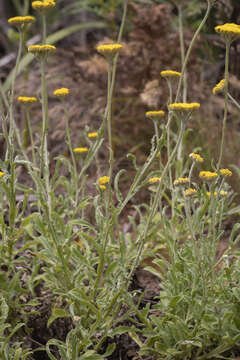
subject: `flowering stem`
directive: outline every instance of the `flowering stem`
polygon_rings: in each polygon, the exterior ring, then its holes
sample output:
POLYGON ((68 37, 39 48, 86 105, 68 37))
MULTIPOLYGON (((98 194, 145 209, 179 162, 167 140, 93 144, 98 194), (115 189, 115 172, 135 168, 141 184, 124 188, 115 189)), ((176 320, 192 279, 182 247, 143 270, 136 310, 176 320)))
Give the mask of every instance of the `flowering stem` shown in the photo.
POLYGON ((110 205, 111 197, 111 185, 113 168, 114 158, 113 148, 112 139, 112 132, 111 119, 112 99, 111 85, 112 79, 111 73, 112 67, 112 62, 108 61, 108 85, 107 106, 107 118, 108 136, 109 150, 110 154, 109 159, 109 175, 108 173, 109 178, 108 191, 108 196, 106 208, 107 217, 108 219, 110 205))
POLYGON ((189 187, 190 185, 191 179, 193 170, 195 166, 195 162, 193 162, 190 169, 189 174, 188 178, 189 176, 189 187))
POLYGON ((46 16, 44 13, 42 16, 43 32, 42 43, 45 44, 46 44, 47 32, 46 16))
MULTIPOLYGON (((185 58, 184 40, 183 25, 183 17, 182 6, 180 3, 178 7, 177 5, 178 12, 179 28, 180 47, 181 55, 181 66, 183 67, 184 62, 185 58)), ((187 98, 187 77, 186 70, 183 76, 183 102, 186 102, 187 98)))
POLYGON ((49 164, 47 144, 48 126, 48 98, 46 80, 46 58, 42 58, 44 59, 41 59, 41 79, 42 85, 41 83, 42 91, 42 97, 41 101, 42 105, 42 130, 41 153, 41 167, 40 172, 41 176, 43 176, 45 184, 47 196, 47 201, 49 212, 49 216, 51 221, 51 212, 52 214, 51 205, 50 183, 49 180, 49 164))
MULTIPOLYGON (((126 20, 127 13, 128 3, 129 0, 125 0, 123 7, 123 14, 121 23, 117 40, 118 44, 119 43, 121 42, 124 28, 126 20)), ((111 96, 112 98, 115 83, 116 73, 117 68, 117 64, 119 53, 117 53, 113 61, 112 73, 111 92, 111 96)), ((105 114, 104 118, 105 117, 107 116, 107 109, 106 107, 105 114)))
POLYGON ((68 112, 66 108, 66 106, 64 106, 65 121, 66 137, 66 141, 69 148, 69 151, 71 156, 73 167, 73 176, 75 199, 75 203, 77 206, 78 188, 77 169, 77 167, 75 157, 73 151, 70 133, 69 126, 69 117, 68 112))
POLYGON ((35 166, 37 166, 37 163, 35 153, 33 137, 32 130, 31 126, 30 119, 29 107, 27 105, 26 107, 26 116, 27 128, 28 134, 30 138, 31 147, 32 153, 32 159, 35 166))
POLYGON ((240 110, 240 105, 228 92, 228 97, 235 106, 240 110))
MULTIPOLYGON (((107 119, 108 135, 108 139, 110 151, 110 154, 112 150, 113 151, 112 137, 111 118, 111 110, 112 106, 111 101, 112 101, 111 86, 111 63, 112 62, 108 61, 108 92, 107 97, 108 95, 107 102, 107 119)), ((111 155, 110 157, 110 165, 111 163, 111 155)), ((110 176, 111 178, 111 173, 110 176)))
POLYGON ((14 241, 13 243, 13 238, 15 222, 17 209, 16 208, 16 188, 15 190, 16 176, 15 171, 16 165, 14 159, 14 113, 13 115, 14 106, 13 108, 15 89, 15 83, 20 61, 23 45, 23 35, 22 31, 19 31, 20 36, 18 52, 16 63, 14 70, 9 105, 9 132, 8 136, 9 150, 9 155, 10 175, 9 182, 10 188, 9 211, 9 225, 10 229, 9 244, 9 254, 10 258, 12 257, 13 247, 14 241))
POLYGON ((222 135, 220 148, 220 152, 217 168, 219 170, 221 164, 223 152, 225 135, 226 128, 226 124, 228 108, 228 93, 229 73, 229 59, 230 45, 231 45, 230 41, 227 41, 226 43, 225 62, 225 83, 224 92, 225 96, 224 107, 224 114, 222 126, 222 135))
MULTIPOLYGON (((170 136, 171 124, 172 116, 172 112, 168 112, 167 132, 167 151, 168 159, 170 158, 171 148, 170 136)), ((172 210, 172 218, 174 215, 174 207, 175 197, 173 189, 172 172, 171 165, 170 163, 169 170, 169 177, 170 187, 172 195, 172 200, 171 204, 172 210)), ((167 81, 167 82, 169 90, 169 103, 170 105, 173 101, 173 91, 172 84, 170 80, 167 81)))
POLYGON ((181 142, 185 129, 185 122, 181 120, 181 127, 177 141, 177 142, 167 163, 161 175, 161 178, 158 185, 157 191, 155 195, 153 203, 151 207, 150 213, 147 219, 146 225, 142 233, 139 237, 136 243, 138 244, 139 242, 139 246, 136 257, 128 276, 128 280, 129 282, 135 270, 139 263, 140 258, 142 254, 143 249, 147 236, 149 228, 154 217, 157 209, 162 187, 163 180, 176 153, 181 142))
POLYGON ((155 134, 157 139, 157 143, 159 140, 159 135, 158 122, 156 121, 154 121, 154 126, 155 134))
POLYGON ((99 284, 101 280, 104 268, 105 258, 105 252, 108 242, 110 236, 109 232, 111 227, 109 215, 110 214, 111 196, 111 185, 113 166, 114 158, 112 146, 111 119, 112 94, 111 90, 112 78, 111 74, 112 66, 112 62, 108 60, 108 75, 107 106, 106 111, 108 131, 108 138, 110 155, 109 160, 109 181, 107 191, 108 191, 107 195, 107 199, 105 207, 106 226, 104 230, 103 240, 100 255, 100 259, 97 270, 97 277, 95 283, 93 297, 95 298, 99 284))
POLYGON ((13 139, 14 129, 14 123, 13 118, 14 120, 13 111, 13 106, 15 91, 15 83, 18 72, 19 65, 22 51, 23 47, 23 32, 21 31, 19 31, 20 36, 19 43, 18 53, 16 62, 13 75, 11 90, 10 101, 9 100, 10 106, 9 110, 10 114, 9 135, 12 142, 13 139))
POLYGON ((204 17, 198 28, 195 33, 192 39, 188 49, 186 55, 182 68, 181 72, 181 76, 179 80, 177 91, 176 95, 175 102, 178 102, 182 85, 183 79, 184 79, 184 75, 189 59, 192 49, 197 37, 199 34, 202 28, 206 22, 209 15, 212 7, 212 3, 208 0, 208 4, 206 12, 204 17))

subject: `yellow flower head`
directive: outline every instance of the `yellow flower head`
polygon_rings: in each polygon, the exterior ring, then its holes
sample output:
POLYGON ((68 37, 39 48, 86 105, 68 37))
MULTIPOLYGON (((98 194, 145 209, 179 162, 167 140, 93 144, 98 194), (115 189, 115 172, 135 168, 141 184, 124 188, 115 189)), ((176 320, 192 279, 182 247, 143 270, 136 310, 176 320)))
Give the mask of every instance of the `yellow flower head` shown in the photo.
POLYGON ((221 34, 226 41, 230 41, 231 42, 235 40, 239 37, 240 37, 240 25, 233 23, 224 23, 226 24, 217 26, 214 28, 216 32, 221 34))
POLYGON ((153 177, 151 178, 147 181, 151 184, 153 184, 161 181, 161 177, 153 177))
POLYGON ((33 1, 32 4, 32 8, 35 10, 42 11, 40 12, 45 12, 52 8, 56 6, 56 5, 55 1, 51 0, 45 0, 43 1, 33 1))
POLYGON ((224 90, 225 84, 226 83, 225 79, 223 79, 212 89, 212 93, 215 95, 218 93, 222 92, 224 90))
POLYGON ((194 153, 190 153, 189 157, 194 161, 198 163, 201 163, 205 160, 198 154, 194 153))
POLYGON ((229 177, 232 176, 232 172, 228 169, 220 169, 220 174, 225 177, 229 177))
POLYGON ((35 97, 27 97, 19 96, 18 99, 19 102, 26 104, 30 104, 36 102, 37 102, 37 98, 35 97))
POLYGON ((56 51, 56 47, 52 45, 32 45, 28 47, 28 52, 33 53, 31 54, 43 56, 48 55, 48 54, 53 52, 56 51))
POLYGON ((200 104, 198 103, 173 103, 169 105, 170 110, 182 112, 187 113, 191 112, 200 108, 200 104))
POLYGON ((112 60, 117 53, 121 50, 123 46, 120 44, 114 43, 116 44, 107 44, 101 45, 97 47, 97 51, 104 56, 109 60, 112 60))
POLYGON ((211 181, 215 180, 218 176, 219 175, 215 172, 207 171, 201 171, 199 174, 199 175, 202 180, 211 181))
POLYGON ((165 112, 161 110, 157 111, 149 111, 145 113, 146 117, 152 120, 158 120, 162 118, 164 116, 165 112))
POLYGON ((1 178, 6 174, 4 172, 0 171, 0 178, 1 178))
POLYGON ((56 97, 58 97, 62 98, 68 95, 69 95, 69 89, 67 88, 58 88, 60 89, 56 89, 53 93, 56 97))
POLYGON ((161 71, 160 73, 162 77, 168 80, 175 80, 180 78, 181 77, 181 73, 176 71, 170 70, 164 70, 166 71, 161 71))
POLYGON ((190 197, 196 194, 197 192, 197 190, 192 188, 189 188, 184 191, 184 192, 186 196, 190 197))
POLYGON ((86 147, 77 147, 72 150, 76 153, 84 153, 88 152, 88 148, 86 147))
POLYGON ((177 178, 174 182, 174 185, 177 186, 186 185, 184 184, 189 184, 190 179, 187 177, 184 178, 180 177, 181 178, 177 178))
POLYGON ((33 23, 36 20, 35 17, 31 16, 16 16, 18 17, 13 17, 8 19, 8 23, 12 25, 14 25, 20 28, 25 26, 25 25, 33 23))
MULTIPOLYGON (((228 192, 221 190, 220 193, 221 196, 225 196, 229 193, 228 192)), ((208 192, 206 193, 209 198, 211 195, 211 194, 212 193, 208 192)), ((213 196, 217 196, 218 193, 215 191, 213 194, 213 196)))
MULTIPOLYGON (((206 192, 207 196, 210 197, 211 195, 211 192, 206 192)), ((216 192, 212 193, 212 195, 216 197, 217 196, 217 192, 215 191, 216 192)))
POLYGON ((110 177, 108 176, 104 176, 99 178, 98 177, 98 181, 99 185, 105 185, 109 183, 110 179, 110 177))
POLYGON ((105 189, 106 191, 106 186, 104 185, 99 185, 100 189, 104 191, 105 189))
POLYGON ((90 133, 89 132, 87 136, 89 137, 87 138, 94 138, 98 137, 98 132, 91 132, 90 133))

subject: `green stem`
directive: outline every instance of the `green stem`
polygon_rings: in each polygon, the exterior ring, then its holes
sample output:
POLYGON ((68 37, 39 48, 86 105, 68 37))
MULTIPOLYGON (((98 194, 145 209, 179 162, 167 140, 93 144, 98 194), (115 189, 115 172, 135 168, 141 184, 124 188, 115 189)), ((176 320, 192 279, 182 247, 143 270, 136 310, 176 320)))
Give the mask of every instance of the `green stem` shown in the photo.
POLYGON ((29 5, 29 0, 24 0, 24 9, 23 13, 25 17, 29 12, 29 7, 30 3, 29 5))
POLYGON ((189 186, 190 186, 192 174, 193 170, 195 166, 195 162, 193 162, 190 169, 189 174, 188 178, 189 176, 189 186))
POLYGON ((22 6, 20 4, 19 0, 13 0, 13 3, 18 14, 19 15, 21 16, 22 14, 22 6))
POLYGON ((194 231, 192 219, 191 215, 190 208, 189 204, 191 200, 186 198, 186 196, 184 191, 183 189, 183 193, 185 205, 185 209, 187 221, 188 227, 190 231, 191 237, 192 249, 193 247, 194 253, 194 259, 198 261, 197 241, 194 231))
POLYGON ((32 130, 30 119, 29 107, 27 105, 26 110, 26 117, 28 133, 30 138, 31 147, 32 153, 32 159, 35 167, 37 167, 37 162, 35 153, 35 149, 34 144, 32 130))
POLYGON ((240 110, 240 105, 228 92, 228 97, 235 106, 240 110))
POLYGON ((49 156, 47 146, 48 126, 48 98, 46 80, 46 58, 42 58, 44 59, 41 59, 41 77, 42 99, 41 98, 42 105, 42 130, 41 153, 41 166, 40 173, 41 175, 44 179, 47 197, 47 202, 49 210, 50 219, 51 221, 51 213, 52 215, 51 203, 50 184, 49 177, 49 156))
POLYGON ((219 170, 221 163, 223 154, 224 144, 225 134, 226 130, 226 126, 228 107, 228 94, 229 74, 229 58, 230 46, 231 44, 228 40, 226 43, 225 62, 225 83, 224 92, 225 96, 224 103, 224 113, 222 127, 222 135, 220 148, 220 152, 217 168, 219 170))
POLYGON ((108 80, 107 101, 107 122, 108 134, 109 154, 110 152, 109 159, 109 172, 108 177, 109 175, 108 193, 106 207, 106 216, 107 220, 109 218, 109 214, 111 199, 111 186, 113 169, 114 157, 113 147, 112 138, 112 127, 111 120, 112 122, 111 116, 112 110, 111 112, 112 106, 112 102, 111 81, 112 81, 111 74, 111 66, 112 64, 109 60, 108 65, 108 80))
POLYGON ((159 140, 159 132, 158 125, 158 121, 154 121, 156 120, 152 121, 154 122, 154 129, 157 140, 158 143, 159 140))
MULTIPOLYGON (((122 39, 123 32, 125 25, 127 13, 128 4, 129 0, 125 0, 124 2, 123 9, 123 14, 121 24, 118 35, 117 42, 120 43, 122 39)), ((118 52, 113 61, 112 73, 111 92, 111 97, 112 97, 114 89, 116 75, 117 65, 119 54, 118 52)), ((107 106, 106 108, 104 118, 106 118, 107 114, 107 106)))
POLYGON ((111 85, 112 81, 111 74, 111 63, 112 62, 108 61, 108 79, 107 102, 107 113, 106 111, 107 116, 108 138, 110 155, 109 160, 109 181, 107 191, 108 191, 105 209, 106 227, 104 230, 104 237, 100 256, 100 260, 98 266, 97 273, 97 277, 95 283, 94 292, 93 296, 95 298, 98 287, 103 274, 105 258, 105 253, 108 242, 109 237, 110 225, 110 216, 111 194, 111 186, 113 167, 114 158, 112 146, 112 140, 111 117, 112 98, 111 85))
POLYGON ((128 4, 129 0, 125 0, 124 2, 123 9, 123 14, 121 24, 119 31, 117 42, 120 43, 122 39, 123 32, 125 25, 127 13, 128 4))
MULTIPOLYGON (((16 178, 15 169, 16 165, 14 159, 14 113, 14 104, 15 86, 16 78, 18 73, 19 65, 23 47, 23 34, 21 30, 19 32, 20 36, 18 52, 16 63, 14 70, 9 105, 9 132, 8 136, 9 150, 8 148, 9 154, 10 173, 9 184, 10 189, 9 220, 10 234, 10 238, 13 236, 16 216, 17 209, 16 208, 16 191, 15 186, 16 178)), ((13 246, 13 239, 11 239, 10 251, 10 257, 12 256, 13 246)))
POLYGON ((42 32, 43 30, 42 37, 42 43, 45 44, 46 44, 47 33, 47 29, 46 16, 44 13, 42 16, 42 24, 43 28, 42 32))
POLYGON ((65 122, 66 136, 66 141, 68 146, 72 161, 73 167, 73 179, 74 189, 75 205, 77 205, 78 193, 78 182, 77 167, 75 158, 72 145, 70 133, 69 124, 69 117, 68 112, 66 108, 66 105, 64 105, 65 122))
MULTIPOLYGON (((179 29, 180 46, 181 56, 181 66, 183 67, 184 62, 185 58, 184 38, 183 25, 183 17, 182 6, 181 3, 178 7, 177 5, 178 11, 179 29)), ((187 78, 186 69, 183 76, 183 102, 186 102, 187 98, 187 78)))
POLYGON ((18 53, 14 70, 13 75, 11 89, 11 93, 9 103, 10 107, 9 108, 10 115, 9 134, 10 137, 12 141, 13 139, 14 129, 14 125, 13 107, 15 91, 15 85, 16 79, 18 72, 20 61, 21 56, 23 48, 23 33, 20 29, 19 33, 20 35, 19 44, 18 53))
POLYGON ((179 80, 178 87, 176 95, 175 102, 178 102, 182 85, 183 80, 185 71, 187 66, 192 49, 195 42, 200 32, 207 20, 211 10, 212 6, 210 0, 208 0, 208 4, 206 12, 204 17, 198 28, 195 33, 192 39, 188 49, 186 55, 183 66, 182 65, 181 76, 179 80))
MULTIPOLYGON (((172 116, 172 112, 168 112, 167 134, 167 151, 168 159, 170 158, 171 148, 170 135, 172 116)), ((175 198, 173 186, 172 173, 171 165, 170 163, 169 170, 169 180, 170 188, 172 196, 171 206, 172 212, 171 211, 172 217, 174 217, 174 212, 175 212, 174 208, 175 204, 175 198)), ((170 105, 173 101, 173 90, 171 81, 167 80, 167 82, 169 90, 169 103, 170 105)))

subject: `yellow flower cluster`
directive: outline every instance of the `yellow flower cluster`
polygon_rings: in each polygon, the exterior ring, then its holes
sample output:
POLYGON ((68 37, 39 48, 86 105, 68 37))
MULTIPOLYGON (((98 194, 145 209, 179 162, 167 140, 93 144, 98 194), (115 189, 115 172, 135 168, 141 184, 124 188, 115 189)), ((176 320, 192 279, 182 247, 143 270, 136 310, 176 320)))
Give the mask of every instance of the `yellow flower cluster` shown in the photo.
POLYGON ((91 132, 90 133, 89 132, 87 136, 89 137, 87 138, 94 138, 98 137, 98 132, 91 132))
POLYGON ((181 77, 181 73, 176 71, 170 70, 164 70, 166 71, 161 71, 160 73, 163 78, 170 79, 175 79, 181 77))
POLYGON ((37 102, 37 98, 35 97, 27 97, 19 96, 18 99, 18 101, 23 103, 26 104, 30 104, 36 102, 37 102))
POLYGON ((64 97, 68 95, 69 95, 69 89, 67 88, 58 88, 60 89, 56 89, 53 93, 55 96, 60 97, 64 97))
POLYGON ((232 172, 228 169, 220 169, 220 174, 225 177, 229 177, 232 176, 232 172))
POLYGON ((197 192, 197 190, 192 188, 189 188, 184 191, 185 195, 189 197, 195 195, 197 192))
POLYGON ((190 179, 187 177, 184 178, 180 177, 181 178, 177 178, 174 182, 174 184, 175 186, 187 184, 189 183, 190 179))
POLYGON ((72 150, 76 153, 84 153, 88 152, 88 148, 86 147, 77 147, 72 150))
MULTIPOLYGON (((221 196, 225 196, 229 193, 228 192, 221 190, 220 193, 221 196)), ((206 193, 209 198, 211 195, 211 194, 212 193, 208 192, 206 193)), ((216 191, 212 194, 215 196, 217 196, 218 193, 216 191)))
POLYGON ((217 26, 214 28, 217 33, 230 35, 234 35, 240 36, 240 25, 233 23, 224 23, 226 24, 217 26))
POLYGON ((13 17, 8 19, 8 22, 9 24, 18 26, 32 23, 36 20, 35 17, 31 16, 16 16, 18 17, 13 17))
POLYGON ((198 163, 201 163, 205 160, 198 154, 194 153, 190 153, 189 157, 193 160, 198 163))
POLYGON ((100 189, 102 190, 106 190, 106 186, 104 185, 99 185, 100 189))
POLYGON ((101 54, 108 58, 112 58, 121 50, 123 46, 120 44, 104 44, 106 45, 101 45, 97 47, 97 51, 101 54))
POLYGON ((199 174, 200 178, 203 180, 212 181, 210 180, 215 180, 218 176, 219 175, 215 172, 207 171, 201 171, 199 174))
POLYGON ((101 185, 105 185, 109 183, 110 177, 108 176, 105 176, 98 178, 98 183, 101 185))
POLYGON ((225 79, 223 79, 218 83, 217 84, 212 90, 212 92, 214 95, 223 91, 224 87, 225 87, 225 83, 226 83, 225 79))
POLYGON ((35 54, 45 54, 47 53, 56 51, 56 47, 52 45, 32 45, 28 47, 28 52, 35 54))
POLYGON ((145 113, 146 117, 152 120, 158 120, 162 117, 164 116, 165 112, 161 110, 157 111, 149 111, 145 113))
POLYGON ((6 174, 4 172, 0 171, 0 178, 1 178, 6 174))
POLYGON ((169 105, 169 108, 174 111, 189 112, 193 111, 194 110, 198 110, 200 108, 200 104, 198 103, 173 103, 169 105))
POLYGON ((33 1, 32 3, 32 7, 35 11, 36 10, 44 12, 56 6, 56 5, 55 1, 51 0, 45 0, 43 1, 33 1))
POLYGON ((153 177, 151 178, 147 181, 151 184, 153 184, 161 181, 161 177, 153 177))

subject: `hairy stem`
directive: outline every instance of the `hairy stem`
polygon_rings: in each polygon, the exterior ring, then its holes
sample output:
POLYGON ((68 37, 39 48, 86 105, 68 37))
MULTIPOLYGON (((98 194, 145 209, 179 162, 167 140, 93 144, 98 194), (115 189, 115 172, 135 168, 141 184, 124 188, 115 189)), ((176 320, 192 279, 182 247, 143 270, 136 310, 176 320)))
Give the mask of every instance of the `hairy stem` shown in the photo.
POLYGON ((143 249, 147 236, 151 223, 156 213, 157 208, 159 200, 161 193, 163 180, 168 171, 170 165, 173 160, 174 156, 175 156, 182 139, 184 132, 185 128, 185 124, 184 121, 181 121, 181 128, 178 137, 177 142, 167 163, 161 175, 161 179, 159 182, 158 186, 150 212, 150 213, 147 219, 147 222, 144 229, 142 233, 137 241, 138 244, 139 242, 139 247, 137 253, 137 255, 130 271, 128 276, 128 280, 129 282, 131 278, 133 274, 133 273, 138 265, 142 254, 143 249))
POLYGON ((222 160, 224 146, 224 142, 226 129, 226 125, 228 108, 228 98, 229 100, 228 94, 229 74, 229 58, 230 46, 231 44, 228 40, 226 43, 225 62, 225 83, 224 92, 225 96, 224 101, 224 113, 222 127, 222 135, 221 139, 220 152, 217 168, 219 170, 222 160))
POLYGON ((192 39, 186 54, 183 66, 182 65, 181 76, 179 80, 176 96, 175 101, 176 102, 178 102, 179 101, 180 93, 184 76, 185 71, 189 60, 192 49, 197 38, 199 34, 206 22, 210 13, 212 7, 212 3, 208 0, 208 4, 206 12, 204 17, 198 28, 195 33, 192 39))

